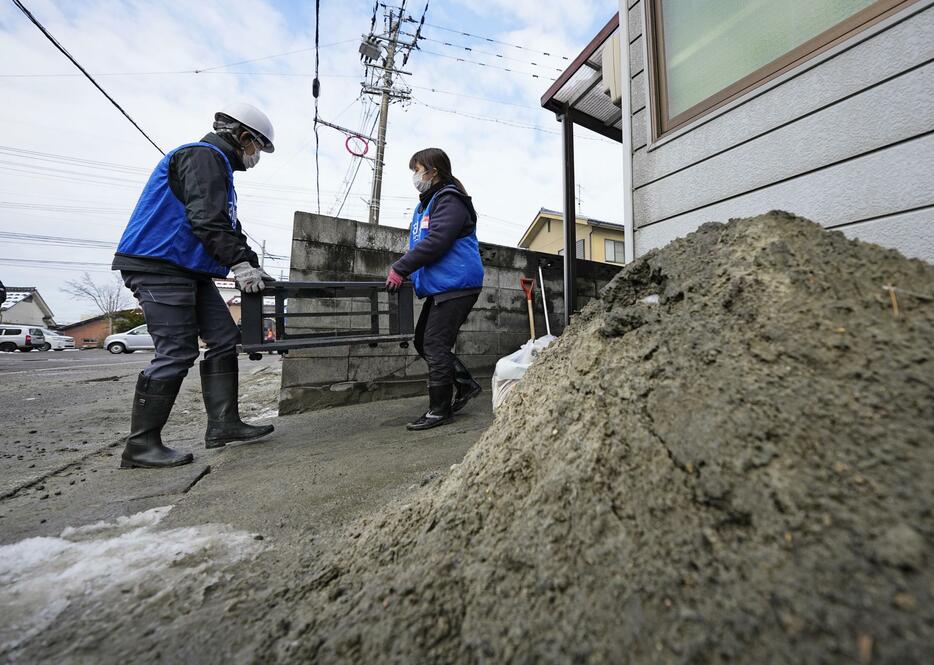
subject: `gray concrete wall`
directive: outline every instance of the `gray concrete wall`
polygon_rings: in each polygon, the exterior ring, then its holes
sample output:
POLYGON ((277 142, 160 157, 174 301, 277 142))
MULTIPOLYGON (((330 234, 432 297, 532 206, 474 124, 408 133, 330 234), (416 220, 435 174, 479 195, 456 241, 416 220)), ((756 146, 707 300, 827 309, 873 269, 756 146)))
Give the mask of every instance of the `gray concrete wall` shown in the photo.
MULTIPOLYGON (((523 275, 537 280, 534 307, 537 337, 546 333, 539 288, 538 267, 542 264, 553 335, 563 330, 563 270, 560 256, 483 243, 479 244, 485 272, 483 290, 457 341, 455 352, 478 377, 490 377, 497 359, 514 351, 529 338, 527 305, 518 281, 523 275)), ((397 344, 382 344, 377 347, 354 345, 293 351, 284 359, 280 410, 283 414, 340 405, 424 394, 427 368, 412 346, 402 348, 397 344)), ((384 280, 390 266, 407 248, 408 230, 298 212, 294 220, 290 281, 359 281, 384 280)), ((581 308, 619 271, 619 266, 578 260, 577 292, 581 308)), ((294 319, 288 323, 288 331, 327 330, 338 322, 338 318, 322 320, 294 319)), ((354 302, 337 304, 333 301, 290 303, 289 312, 353 308, 354 302)), ((369 326, 369 316, 340 319, 359 329, 369 326)), ((415 320, 421 311, 421 301, 416 300, 415 320)), ((357 311, 365 311, 370 303, 364 302, 357 311)))
POLYGON ((627 24, 630 44, 633 147, 634 242, 637 256, 695 230, 702 222, 756 215, 776 208, 791 211, 849 235, 895 248, 908 255, 934 262, 934 94, 934 0, 921 0, 724 107, 655 142, 651 135, 648 78, 644 65, 647 57, 643 0, 630 0, 627 24))

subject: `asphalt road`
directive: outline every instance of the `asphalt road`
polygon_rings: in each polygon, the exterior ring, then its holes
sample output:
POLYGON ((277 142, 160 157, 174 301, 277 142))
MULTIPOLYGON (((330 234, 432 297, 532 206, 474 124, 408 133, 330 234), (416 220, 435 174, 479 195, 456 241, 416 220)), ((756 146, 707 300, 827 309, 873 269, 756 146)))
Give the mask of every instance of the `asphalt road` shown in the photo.
MULTIPOLYGON (((114 355, 102 350, 0 353, 0 498, 93 454, 111 454, 115 445, 126 435, 137 374, 152 360, 153 352, 114 355)), ((169 431, 193 442, 203 433, 204 408, 201 404, 199 372, 196 367, 189 372, 170 420, 169 431)), ((262 366, 280 362, 277 356, 267 356, 260 362, 241 361, 241 372, 251 372, 262 366)))
POLYGON ((37 351, 27 352, 0 353, 0 376, 20 374, 43 373, 61 374, 72 372, 91 372, 116 367, 125 369, 134 366, 143 367, 151 361, 153 353, 149 351, 138 351, 131 354, 112 354, 103 350, 95 349, 93 350, 68 350, 57 352, 51 351, 43 352, 37 351))
POLYGON ((0 663, 250 663, 266 635, 277 633, 303 606, 283 603, 288 590, 316 571, 316 559, 338 532, 390 502, 403 501, 429 483, 438 482, 487 428, 492 416, 488 394, 475 401, 446 428, 409 433, 403 425, 425 409, 425 397, 376 402, 276 418, 282 364, 279 355, 240 363, 240 413, 247 422, 275 422, 276 432, 262 440, 208 450, 204 446, 205 417, 197 368, 188 375, 162 436, 169 445, 195 454, 194 464, 163 470, 118 469, 137 374, 152 354, 113 356, 105 352, 0 354, 0 608, 0 663))

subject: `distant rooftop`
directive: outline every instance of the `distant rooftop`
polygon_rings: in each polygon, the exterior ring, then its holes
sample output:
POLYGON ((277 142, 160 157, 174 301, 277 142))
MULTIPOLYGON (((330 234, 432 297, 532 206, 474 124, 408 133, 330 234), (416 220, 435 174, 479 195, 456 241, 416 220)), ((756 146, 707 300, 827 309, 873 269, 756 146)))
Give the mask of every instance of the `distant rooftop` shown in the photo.
MULTIPOLYGON (((518 242, 518 247, 527 247, 532 238, 542 226, 543 222, 546 218, 553 218, 563 222, 563 213, 553 210, 545 208, 540 209, 518 242)), ((584 223, 594 227, 611 229, 624 232, 624 225, 617 223, 604 221, 578 214, 576 218, 579 223, 584 223)))
POLYGON ((6 301, 0 306, 0 310, 7 310, 11 308, 16 304, 31 297, 37 291, 36 287, 6 287, 7 297, 6 301))

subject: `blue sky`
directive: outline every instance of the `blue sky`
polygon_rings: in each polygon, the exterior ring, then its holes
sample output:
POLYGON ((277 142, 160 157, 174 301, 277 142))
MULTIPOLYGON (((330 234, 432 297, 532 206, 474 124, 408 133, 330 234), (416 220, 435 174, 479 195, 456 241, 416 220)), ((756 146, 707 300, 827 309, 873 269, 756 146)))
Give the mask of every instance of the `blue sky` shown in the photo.
MULTIPOLYGON (((266 111, 276 127, 277 151, 237 178, 241 217, 247 230, 277 256, 290 254, 292 212, 316 209, 312 88, 314 29, 314 2, 249 0, 207 0, 197 3, 174 0, 31 0, 25 3, 164 150, 199 138, 210 129, 213 112, 232 100, 250 101, 266 111), (263 60, 235 66, 217 66, 259 58, 263 60)), ((391 106, 381 224, 405 227, 415 198, 406 164, 412 152, 433 144, 450 153, 456 175, 465 182, 481 215, 478 234, 485 241, 513 246, 540 207, 561 208, 561 144, 554 115, 539 108, 539 99, 564 61, 426 26, 421 47, 406 64, 414 101, 391 106), (456 61, 459 56, 525 72, 512 73, 456 61), (473 47, 471 53, 438 42, 473 47)), ((147 175, 161 156, 11 4, 0 3, 0 84, 5 92, 0 119, 6 129, 0 148, 0 229, 116 243, 147 175)), ((615 0, 475 0, 471 3, 431 0, 426 23, 460 30, 573 58, 618 9, 615 0)), ((363 71, 357 51, 360 35, 368 31, 374 4, 368 1, 322 0, 321 44, 321 76, 320 114, 323 119, 356 129, 372 122, 374 105, 359 93, 363 71)), ((80 267, 49 269, 1 259, 86 261, 95 279, 108 279, 109 249, 4 242, 0 254, 0 278, 5 284, 38 286, 60 321, 71 321, 91 312, 59 291, 61 281, 78 276, 80 267)), ((579 128, 577 154, 583 214, 612 221, 619 219, 619 146, 579 128)), ((365 219, 371 180, 371 167, 365 162, 347 191, 355 163, 345 149, 342 133, 320 129, 321 210, 334 214, 343 199, 342 217, 365 219)), ((418 18, 425 0, 411 0, 406 9, 418 18)), ((289 265, 286 259, 268 265, 274 275, 289 265)))

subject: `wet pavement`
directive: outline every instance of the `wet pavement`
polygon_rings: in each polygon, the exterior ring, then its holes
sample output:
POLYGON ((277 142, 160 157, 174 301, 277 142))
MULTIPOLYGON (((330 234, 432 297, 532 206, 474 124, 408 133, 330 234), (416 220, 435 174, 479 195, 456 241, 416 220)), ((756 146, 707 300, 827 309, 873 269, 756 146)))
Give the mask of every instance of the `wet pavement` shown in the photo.
POLYGON ((462 458, 491 422, 488 391, 450 425, 414 434, 403 427, 425 407, 423 398, 380 402, 274 418, 281 364, 277 355, 253 363, 241 358, 241 410, 245 419, 275 423, 277 431, 262 441, 208 451, 203 446, 204 416, 196 370, 186 381, 164 436, 174 446, 195 453, 193 465, 160 471, 117 469, 135 377, 150 355, 114 356, 105 353, 73 352, 80 360, 49 358, 47 362, 1 358, 0 402, 18 407, 1 413, 0 431, 0 605, 10 609, 0 621, 0 661, 81 663, 162 662, 222 663, 254 658, 257 634, 267 628, 255 620, 272 585, 314 565, 319 548, 357 518, 391 501, 403 501, 423 484, 434 482, 462 458), (51 371, 18 374, 35 365, 51 371))

